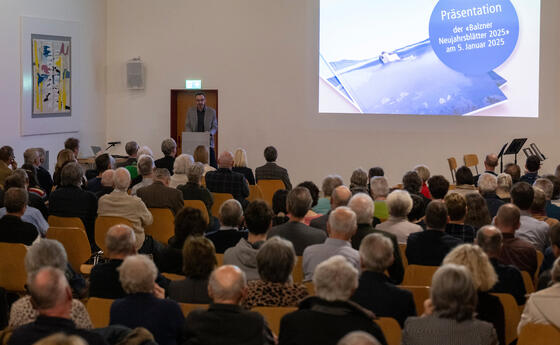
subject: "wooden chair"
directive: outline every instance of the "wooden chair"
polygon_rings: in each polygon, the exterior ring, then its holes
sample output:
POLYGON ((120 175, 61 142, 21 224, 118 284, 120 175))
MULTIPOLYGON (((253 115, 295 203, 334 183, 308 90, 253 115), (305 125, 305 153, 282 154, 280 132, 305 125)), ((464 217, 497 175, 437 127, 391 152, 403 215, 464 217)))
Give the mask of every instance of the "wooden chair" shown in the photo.
POLYGON ((522 329, 518 339, 517 345, 560 345, 560 332, 557 328, 552 325, 536 324, 527 324, 522 329))
POLYGON ((258 312, 263 316, 271 330, 274 334, 278 335, 280 330, 280 322, 283 316, 289 313, 297 310, 297 307, 255 307, 251 310, 258 312))
POLYGON ((110 316, 110 309, 114 299, 106 299, 102 298, 90 297, 86 303, 86 307, 94 328, 101 328, 109 326, 110 316))
POLYGON ((519 310, 518 306, 513 296, 509 294, 497 293, 492 293, 490 294, 496 296, 499 298, 504 310, 505 328, 505 338, 506 344, 509 344, 517 338, 517 327, 519 323, 521 314, 519 310))
POLYGON ((399 324, 395 319, 387 317, 381 317, 375 320, 375 321, 382 331, 384 335, 388 345, 400 345, 401 343, 402 330, 399 324))
POLYGON ((296 260, 297 259, 293 269, 292 274, 293 280, 295 284, 299 284, 303 282, 304 277, 303 268, 303 260, 302 256, 297 256, 296 260))
POLYGON ((436 271, 440 266, 432 266, 412 265, 408 265, 405 270, 404 278, 402 284, 402 285, 413 286, 431 286, 432 277, 436 271))
POLYGON ((528 294, 535 292, 535 287, 533 281, 533 279, 530 274, 526 271, 521 271, 522 276, 527 295, 528 294))
POLYGON ((82 275, 87 276, 89 276, 94 265, 92 264, 82 264, 81 266, 80 264, 80 269, 79 271, 82 275))
POLYGON ((262 192, 263 198, 264 201, 268 202, 271 207, 272 205, 272 201, 274 193, 278 190, 286 188, 282 180, 260 180, 256 183, 260 188, 262 192))
POLYGON ((209 223, 209 218, 208 211, 205 204, 200 200, 184 200, 184 207, 189 207, 200 210, 202 214, 202 216, 205 220, 208 225, 209 223))
POLYGON ((250 193, 248 198, 246 199, 250 202, 257 200, 263 200, 263 193, 259 185, 249 185, 249 187, 250 193))
POLYGON ((478 174, 478 170, 477 166, 479 162, 478 157, 476 154, 467 154, 463 157, 465 165, 465 166, 470 168, 474 166, 476 171, 476 174, 478 174))
POLYGON ((212 193, 213 198, 214 202, 211 209, 211 213, 216 216, 219 214, 219 210, 222 204, 226 201, 230 199, 233 199, 233 195, 229 193, 212 193))
POLYGON ((162 272, 161 275, 172 281, 181 280, 185 279, 186 277, 182 275, 172 273, 162 272))
POLYGON ((106 234, 111 227, 118 224, 124 224, 132 227, 132 223, 127 219, 122 217, 104 216, 98 216, 95 222, 95 241, 97 245, 103 252, 107 251, 105 244, 105 240, 106 234))
POLYGON ((224 254, 217 254, 219 253, 215 254, 216 259, 217 263, 217 267, 222 266, 224 261, 224 254))
POLYGON ((424 312, 424 301, 430 298, 430 286, 404 286, 399 286, 401 289, 409 291, 412 293, 416 309, 417 315, 422 315, 424 312))
MULTIPOLYGON (((79 272, 81 265, 85 263, 91 256, 91 248, 85 231, 83 228, 73 227, 56 227, 50 226, 47 232, 47 238, 59 241, 64 247, 66 251, 68 262, 76 272, 79 272)), ((81 222, 81 219, 77 218, 81 222)))
POLYGON ((315 290, 314 283, 311 281, 305 281, 307 282, 303 282, 303 284, 306 288, 308 292, 311 296, 314 296, 315 294, 315 290))
MULTIPOLYGON (((82 229, 86 231, 85 227, 82 221, 79 217, 62 217, 51 215, 49 215, 48 220, 49 227, 65 227, 78 228, 82 229)), ((48 238, 48 233, 47 236, 48 238)))
POLYGON ((183 303, 179 303, 179 305, 185 317, 192 311, 198 309, 208 309, 208 304, 197 304, 183 303))
POLYGON ((27 248, 25 245, 17 243, 4 243, 0 242, 0 286, 9 291, 18 292, 26 292, 25 286, 27 278, 27 275, 24 263, 25 256, 27 252, 27 248))
POLYGON ((167 208, 149 208, 149 210, 152 214, 153 218, 153 222, 150 226, 145 226, 144 230, 147 235, 151 235, 154 239, 166 245, 169 239, 174 235, 174 216, 171 210, 167 208))
POLYGON ((447 159, 451 174, 452 178, 453 184, 455 184, 455 175, 457 168, 457 163, 455 158, 453 157, 451 157, 447 159))
POLYGON ((537 269, 533 278, 534 286, 536 287, 538 284, 538 278, 540 274, 542 264, 544 260, 544 255, 541 251, 537 250, 536 249, 537 259, 537 269))
POLYGON ((408 262, 406 254, 406 250, 407 244, 405 243, 399 243, 399 248, 402 261, 404 269, 406 270, 407 265, 408 267, 408 262))

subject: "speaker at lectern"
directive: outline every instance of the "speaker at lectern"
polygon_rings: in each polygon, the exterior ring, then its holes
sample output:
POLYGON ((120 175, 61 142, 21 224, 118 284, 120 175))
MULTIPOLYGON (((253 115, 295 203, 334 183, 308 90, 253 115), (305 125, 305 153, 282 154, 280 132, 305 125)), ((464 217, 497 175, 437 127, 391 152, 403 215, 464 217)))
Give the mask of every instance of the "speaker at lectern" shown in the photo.
POLYGON ((210 132, 182 132, 182 153, 193 155, 194 152, 197 146, 202 145, 208 149, 210 142, 210 132))

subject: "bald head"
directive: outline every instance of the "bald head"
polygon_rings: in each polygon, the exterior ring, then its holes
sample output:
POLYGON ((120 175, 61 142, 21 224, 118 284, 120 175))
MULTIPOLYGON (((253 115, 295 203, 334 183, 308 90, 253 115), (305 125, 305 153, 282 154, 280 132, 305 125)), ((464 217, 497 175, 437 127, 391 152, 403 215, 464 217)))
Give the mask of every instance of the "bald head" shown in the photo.
POLYGON ((115 170, 114 177, 114 187, 119 190, 124 191, 126 191, 130 185, 131 179, 131 177, 129 171, 125 168, 119 168, 115 170))
POLYGON ((488 225, 481 228, 477 233, 476 244, 480 246, 489 257, 498 257, 502 244, 503 238, 502 234, 498 228, 492 225, 488 225))
POLYGON ((496 166, 498 165, 498 158, 496 154, 494 153, 492 153, 487 155, 484 162, 485 168, 488 171, 494 171, 496 166))
POLYGON ((28 282, 27 282, 30 294, 35 308, 42 314, 49 316, 55 316, 69 318, 71 309, 72 293, 69 287, 68 282, 63 272, 57 268, 49 267, 45 267, 29 275, 28 282))
POLYGON ((210 276, 208 286, 208 292, 214 303, 231 304, 240 304, 246 295, 247 289, 246 277, 244 272, 240 270, 237 266, 229 265, 223 265, 214 270, 210 276))
POLYGON ((331 209, 334 209, 340 206, 346 206, 352 196, 352 194, 349 188, 343 185, 339 185, 341 186, 336 187, 331 194, 331 209))
POLYGON ((514 233, 519 228, 520 224, 520 211, 518 207, 513 204, 509 203, 509 204, 502 205, 499 209, 497 214, 495 218, 495 224, 498 229, 503 233, 514 233))
POLYGON ((108 169, 103 172, 101 176, 101 185, 104 187, 113 187, 114 185, 114 177, 115 171, 111 169, 108 169))
POLYGON ((107 249, 108 253, 107 253, 110 258, 117 259, 117 258, 122 259, 130 255, 136 254, 136 240, 134 232, 132 228, 127 225, 123 224, 118 224, 111 227, 108 231, 105 237, 105 242, 107 249))
POLYGON ((226 168, 230 169, 233 167, 234 159, 234 158, 231 152, 226 151, 221 153, 218 159, 218 164, 219 168, 226 168))
POLYGON ((358 224, 371 224, 373 219, 374 213, 374 203, 372 199, 366 194, 362 193, 358 193, 351 198, 347 206, 354 211, 356 215, 358 224))
POLYGON ((337 208, 331 212, 328 219, 327 230, 329 237, 349 241, 354 234, 357 228, 357 218, 355 212, 347 206, 342 206, 337 208))

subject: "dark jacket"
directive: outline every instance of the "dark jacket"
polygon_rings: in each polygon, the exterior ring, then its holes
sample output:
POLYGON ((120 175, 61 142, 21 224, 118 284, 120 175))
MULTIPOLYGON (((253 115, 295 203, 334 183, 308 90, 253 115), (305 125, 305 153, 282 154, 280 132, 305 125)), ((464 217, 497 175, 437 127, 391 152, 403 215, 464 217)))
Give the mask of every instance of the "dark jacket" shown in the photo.
POLYGON ((400 289, 392 283, 388 277, 384 274, 370 271, 363 271, 360 277, 358 288, 350 299, 363 307, 372 311, 379 317, 390 317, 396 319, 402 328, 406 319, 410 316, 416 316, 416 311, 413 297, 411 292, 400 289))
POLYGON ((378 325, 374 322, 375 316, 373 313, 352 302, 340 301, 330 302, 317 297, 309 297, 301 302, 297 311, 288 314, 283 317, 280 324, 279 345, 307 345, 311 344, 332 345, 336 345, 339 340, 348 333, 352 331, 364 331, 371 334, 382 344, 387 345, 384 335, 378 325))
POLYGON ((327 236, 324 231, 310 227, 300 222, 291 221, 286 223, 273 227, 268 231, 267 238, 278 236, 290 241, 294 246, 296 253, 296 255, 301 256, 305 248, 310 245, 323 243, 326 240, 327 236))
POLYGON ((489 211, 492 218, 495 217, 500 206, 504 205, 506 203, 501 199, 499 198, 495 192, 490 192, 492 193, 485 193, 483 196, 486 201, 487 206, 489 211))
POLYGON ((490 258, 490 260, 498 277, 498 281, 491 290, 491 292, 512 294, 511 295, 515 298, 518 305, 525 305, 525 297, 526 291, 521 273, 515 266, 501 264, 497 258, 490 258))
POLYGON ((39 233, 35 226, 32 224, 22 221, 20 217, 9 215, 4 215, 0 220, 0 242, 13 243, 20 243, 29 246, 36 240, 39 235, 39 233))
POLYGON ((175 158, 176 157, 168 156, 164 156, 164 157, 157 160, 156 159, 154 163, 157 169, 158 168, 165 168, 169 171, 172 176, 174 174, 173 169, 175 158))
POLYGON ((180 185, 176 188, 183 193, 183 200, 198 200, 202 201, 205 205, 210 218, 212 215, 211 210, 213 203, 213 198, 210 192, 206 188, 194 183, 189 182, 183 185, 180 185))
POLYGON ((244 208, 248 205, 248 202, 245 198, 249 196, 249 188, 244 176, 229 169, 225 168, 219 168, 218 170, 207 172, 205 176, 206 185, 209 191, 216 193, 228 193, 232 194, 234 198, 240 202, 244 208))
POLYGON ((223 254, 228 248, 233 247, 238 243, 241 238, 247 239, 248 235, 248 231, 242 231, 235 229, 223 229, 221 230, 213 231, 205 234, 206 237, 213 242, 215 248, 216 254, 223 254))
POLYGON ((40 166, 36 169, 37 179, 39 184, 44 191, 49 195, 52 189, 53 185, 53 180, 48 170, 47 170, 41 166, 40 166))
POLYGON ((179 280, 171 281, 167 290, 168 297, 178 302, 183 303, 210 304, 211 300, 208 294, 208 279, 195 279, 187 277, 183 280, 179 280))
POLYGON ((263 166, 255 168, 255 173, 256 181, 265 180, 278 179, 283 181, 286 190, 291 190, 292 187, 288 173, 286 169, 277 165, 275 162, 268 162, 263 166))
POLYGON ((250 168, 246 167, 233 167, 232 170, 233 171, 244 175, 249 185, 255 185, 255 179, 253 173, 253 172, 250 168))
POLYGON ((480 320, 489 322, 494 326, 500 345, 508 345, 505 342, 505 323, 504 310, 502 305, 498 297, 491 295, 487 292, 478 292, 478 302, 476 310, 476 318, 480 320))
POLYGON ((409 265, 415 264, 416 265, 439 266, 445 257, 454 247, 463 243, 462 241, 441 231, 428 229, 428 230, 423 231, 410 234, 407 241, 406 254, 409 265))
POLYGON ((173 214, 177 214, 184 206, 182 192, 174 188, 167 187, 160 181, 155 180, 153 183, 147 186, 140 188, 136 191, 136 195, 143 200, 147 208, 166 208, 171 210, 173 214))

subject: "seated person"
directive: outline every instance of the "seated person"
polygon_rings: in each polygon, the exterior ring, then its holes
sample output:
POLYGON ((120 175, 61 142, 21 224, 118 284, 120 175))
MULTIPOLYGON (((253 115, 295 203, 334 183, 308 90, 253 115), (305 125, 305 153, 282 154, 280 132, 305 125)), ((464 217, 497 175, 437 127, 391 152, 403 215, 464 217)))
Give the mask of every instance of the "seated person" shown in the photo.
POLYGON ((237 266, 225 265, 214 270, 209 278, 208 291, 213 301, 207 310, 197 309, 190 312, 186 318, 183 329, 183 345, 208 344, 234 344, 257 345, 270 345, 275 343, 264 319, 259 313, 245 310, 240 305, 247 293, 247 285, 244 273, 237 266), (219 324, 219 333, 215 327, 219 324))
MULTIPOLYGON (((38 185, 37 179, 35 174, 36 170, 33 166, 28 165, 24 164, 21 169, 16 169, 10 177, 17 176, 22 179, 24 184, 23 188, 25 188, 28 192, 29 202, 28 200, 28 205, 35 208, 39 210, 45 220, 48 219, 48 211, 46 203, 47 199, 47 194, 38 185)), ((9 187, 8 186, 9 177, 4 184, 4 188, 6 191, 9 187)))
MULTIPOLYGON (((285 189, 280 189, 275 192, 273 196, 272 203, 272 207, 274 215, 272 222, 272 226, 276 226, 285 223, 289 221, 288 213, 286 208, 286 204, 287 198, 289 191, 285 189)), ((325 224, 325 232, 326 230, 326 222, 325 224)))
POLYGON ((209 152, 205 145, 200 145, 195 148, 195 149, 192 157, 194 161, 202 164, 204 169, 203 176, 209 171, 215 171, 216 169, 208 164, 209 160, 209 152))
POLYGON ((152 157, 148 155, 141 155, 138 160, 137 168, 138 172, 142 178, 140 182, 134 183, 131 188, 130 195, 135 196, 138 189, 151 185, 153 183, 154 173, 154 167, 155 169, 154 161, 152 157))
POLYGON ((473 243, 476 231, 472 226, 464 224, 467 210, 466 197, 459 193, 450 193, 445 196, 444 201, 448 211, 449 220, 445 228, 446 233, 461 240, 466 243, 473 243))
POLYGON ((192 166, 194 162, 192 156, 187 154, 183 153, 176 158, 174 164, 174 169, 173 167, 174 174, 171 176, 170 187, 176 188, 180 185, 186 184, 188 181, 187 175, 191 166, 192 166))
POLYGON ((490 225, 492 221, 486 201, 478 192, 476 193, 470 193, 464 194, 466 199, 467 207, 467 212, 465 218, 465 224, 473 227, 476 231, 482 227, 486 225, 490 225))
POLYGON ((381 345, 374 337, 367 333, 362 331, 354 331, 349 333, 345 337, 341 338, 337 345, 381 345))
POLYGON ((280 325, 279 344, 314 344, 335 345, 343 336, 352 331, 361 330, 371 334, 383 344, 387 344, 384 336, 378 325, 374 321, 375 315, 370 311, 349 300, 358 285, 358 271, 344 257, 336 255, 318 265, 313 275, 313 280, 316 296, 310 297, 300 303, 297 311, 285 315, 282 319, 280 325))
POLYGON ((546 204, 545 208, 546 216, 560 221, 560 207, 556 205, 552 202, 553 197, 556 198, 554 194, 559 192, 557 190, 560 183, 556 176, 552 175, 545 175, 544 178, 540 178, 536 180, 533 186, 542 189, 545 194, 546 204))
POLYGON ((122 325, 130 328, 143 327, 150 331, 158 344, 168 344, 172 345, 181 343, 181 329, 185 318, 177 302, 165 298, 165 291, 155 283, 158 273, 157 268, 151 259, 144 255, 132 255, 125 258, 119 268, 119 279, 123 288, 127 295, 114 301, 111 306, 110 313, 110 325, 122 325))
POLYGON ((107 194, 110 194, 114 189, 114 173, 115 171, 111 169, 107 169, 109 170, 104 171, 101 176, 101 189, 96 193, 95 194, 96 198, 98 199, 107 194))
POLYGON ((252 170, 248 166, 247 159, 247 155, 245 150, 239 147, 235 152, 234 158, 234 162, 233 166, 232 171, 240 173, 244 175, 249 185, 255 185, 255 181, 254 176, 252 170))
POLYGON ((386 202, 387 197, 390 191, 387 179, 383 176, 373 176, 370 181, 370 194, 374 201, 374 217, 382 221, 386 221, 389 217, 389 213, 386 202))
POLYGON ((7 145, 0 148, 0 185, 4 185, 5 179, 12 174, 13 170, 17 169, 17 163, 15 159, 14 151, 12 147, 7 145))
POLYGON ((168 170, 164 168, 155 168, 153 175, 153 180, 152 184, 137 189, 136 194, 145 204, 149 208, 168 208, 175 216, 184 206, 182 192, 174 188, 169 187, 170 178, 170 174, 168 170))
POLYGON ((406 243, 407 240, 410 234, 422 231, 422 229, 419 225, 411 223, 407 218, 408 213, 411 211, 413 204, 412 199, 407 191, 399 190, 395 190, 389 194, 386 201, 390 217, 388 220, 376 226, 376 229, 385 231, 393 234, 396 236, 399 243, 406 243))
POLYGON ((379 317, 390 317, 396 319, 403 328, 406 319, 410 316, 416 316, 416 310, 413 297, 411 292, 400 289, 392 283, 390 279, 384 274, 385 270, 392 265, 394 259, 393 254, 393 244, 390 239, 380 234, 370 234, 364 238, 360 246, 360 253, 362 273, 359 279, 358 287, 352 296, 351 300, 372 311, 379 317))
POLYGON ((354 170, 351 176, 349 189, 350 189, 353 195, 358 193, 362 193, 369 194, 368 185, 368 176, 365 170, 359 168, 354 170))
POLYGON ((224 264, 229 265, 235 265, 245 272, 248 281, 257 280, 260 278, 257 267, 257 253, 259 249, 266 240, 267 232, 271 228, 272 212, 265 201, 257 200, 250 203, 245 212, 245 223, 248 229, 248 235, 247 239, 241 238, 236 245, 227 249, 224 253, 224 264))
POLYGON ((44 148, 34 148, 38 156, 38 160, 34 161, 33 165, 36 169, 36 174, 38 182, 42 190, 46 192, 47 196, 49 195, 52 189, 53 185, 53 180, 51 175, 49 171, 43 167, 46 159, 46 152, 44 148))
POLYGON ((282 180, 286 189, 291 191, 292 187, 288 173, 286 169, 276 164, 276 162, 278 155, 276 148, 272 146, 267 146, 264 151, 264 155, 266 162, 266 164, 262 166, 255 169, 255 173, 256 181, 263 180, 282 180))
POLYGON ((335 188, 339 186, 344 184, 342 178, 337 175, 329 175, 324 178, 322 183, 321 190, 324 196, 318 200, 318 204, 311 209, 316 213, 326 215, 331 209, 331 203, 330 199, 335 188))
POLYGON ((274 237, 264 243, 257 253, 257 264, 260 280, 249 281, 247 297, 243 305, 248 309, 258 306, 276 306, 280 307, 289 306, 297 306, 299 302, 309 295, 307 289, 303 284, 297 285, 292 282, 291 275, 297 259, 291 242, 278 237, 274 237))
POLYGON ((309 190, 310 193, 312 198, 312 203, 311 207, 306 214, 303 221, 305 225, 310 225, 310 222, 320 217, 322 215, 315 213, 312 209, 312 208, 316 206, 318 202, 319 196, 319 190, 317 186, 311 181, 305 181, 299 184, 298 183, 298 187, 303 187, 309 190))
POLYGON ((461 166, 455 173, 456 181, 456 185, 455 189, 450 192, 459 193, 465 195, 471 193, 478 193, 478 191, 474 185, 474 177, 470 168, 465 166, 461 166))
POLYGON ((52 334, 62 332, 69 335, 77 335, 82 338, 90 345, 107 345, 104 339, 98 334, 90 331, 77 328, 71 318, 71 313, 73 304, 72 293, 63 272, 60 269, 52 267, 44 267, 38 271, 30 274, 28 280, 27 286, 31 296, 31 300, 33 305, 39 314, 35 321, 19 327, 14 330, 8 342, 9 345, 23 345, 32 344, 52 334))
POLYGON ((420 178, 421 178, 422 182, 421 194, 427 198, 432 199, 429 188, 428 187, 427 182, 429 179, 431 174, 429 168, 425 165, 421 164, 416 166, 415 166, 413 170, 417 173, 420 178))
POLYGON ((541 164, 540 158, 538 156, 532 155, 528 157, 527 157, 526 161, 525 168, 526 173, 522 176, 520 178, 520 182, 525 182, 531 185, 540 177, 538 174, 541 164))
POLYGON ((236 245, 241 238, 247 238, 247 231, 240 231, 239 227, 243 222, 243 210, 241 205, 236 199, 229 199, 220 206, 219 213, 220 228, 216 231, 207 233, 205 236, 212 241, 216 249, 216 253, 223 254, 227 249, 236 245))
POLYGON ((249 195, 249 188, 244 175, 232 171, 233 163, 233 155, 229 152, 223 152, 218 159, 218 170, 208 172, 205 176, 206 185, 209 191, 216 193, 228 193, 230 194, 245 207, 249 204, 246 199, 249 195))
POLYGON ((187 277, 183 280, 179 280, 171 281, 167 290, 168 297, 178 302, 185 303, 207 304, 211 302, 208 292, 208 281, 211 273, 217 265, 214 246, 211 241, 202 236, 189 236, 185 242, 183 249, 183 274, 187 277))
MULTIPOLYGON (((546 216, 546 202, 547 204, 545 192, 539 187, 533 186, 534 194, 533 201, 529 210, 530 216, 538 220, 544 222, 550 227, 560 222, 557 219, 546 216)), ((543 179, 549 182, 547 179, 543 179)))
POLYGON ((130 141, 125 144, 125 151, 128 156, 128 158, 124 162, 117 164, 117 168, 122 167, 133 166, 135 167, 137 163, 138 153, 138 151, 140 148, 139 144, 135 141, 130 141))
POLYGON ((349 188, 343 185, 339 185, 331 192, 330 203, 330 210, 325 214, 312 220, 309 225, 312 227, 324 230, 326 233, 327 229, 328 218, 330 215, 331 211, 341 206, 346 206, 352 196, 352 194, 349 188))
POLYGON ((486 173, 482 173, 478 179, 478 188, 479 192, 483 197, 486 201, 490 215, 492 218, 496 216, 499 207, 506 203, 501 199, 500 199, 496 193, 498 187, 497 176, 494 174, 486 173))
POLYGON ((213 230, 217 224, 219 226, 218 221, 211 211, 213 203, 213 197, 206 187, 201 185, 201 180, 204 172, 204 168, 202 164, 197 162, 191 165, 187 173, 188 182, 186 184, 182 184, 176 187, 180 192, 181 190, 183 200, 198 200, 204 202, 210 221, 209 228, 213 230))
POLYGON ((429 192, 432 197, 432 200, 442 200, 449 191, 449 182, 444 176, 440 175, 435 175, 430 177, 427 181, 429 192))
POLYGON ((98 155, 95 159, 95 164, 96 168, 97 176, 89 180, 88 180, 86 189, 92 193, 96 193, 100 191, 102 187, 101 180, 102 175, 104 171, 114 168, 114 159, 109 154, 106 153, 98 155))
POLYGON ((416 171, 409 171, 402 177, 403 190, 407 191, 411 195, 417 195, 421 197, 424 203, 425 208, 431 200, 425 196, 421 192, 423 183, 422 180, 416 171))
POLYGON ((27 192, 22 188, 16 188, 12 187, 5 192, 4 201, 6 213, 0 220, 0 242, 15 243, 20 243, 29 246, 40 239, 39 233, 37 229, 33 224, 25 222, 21 219, 25 212, 27 207, 27 192))
POLYGON ((544 222, 536 219, 532 217, 529 211, 534 198, 534 191, 532 186, 524 181, 513 185, 511 192, 512 201, 520 210, 520 225, 516 232, 516 237, 523 239, 531 243, 538 250, 544 253, 545 249, 550 245, 549 230, 549 226, 544 222))
POLYGON ((157 168, 167 169, 172 176, 174 172, 173 168, 177 149, 177 144, 173 138, 167 138, 162 141, 161 146, 161 150, 164 155, 165 156, 155 161, 154 163, 157 168))

